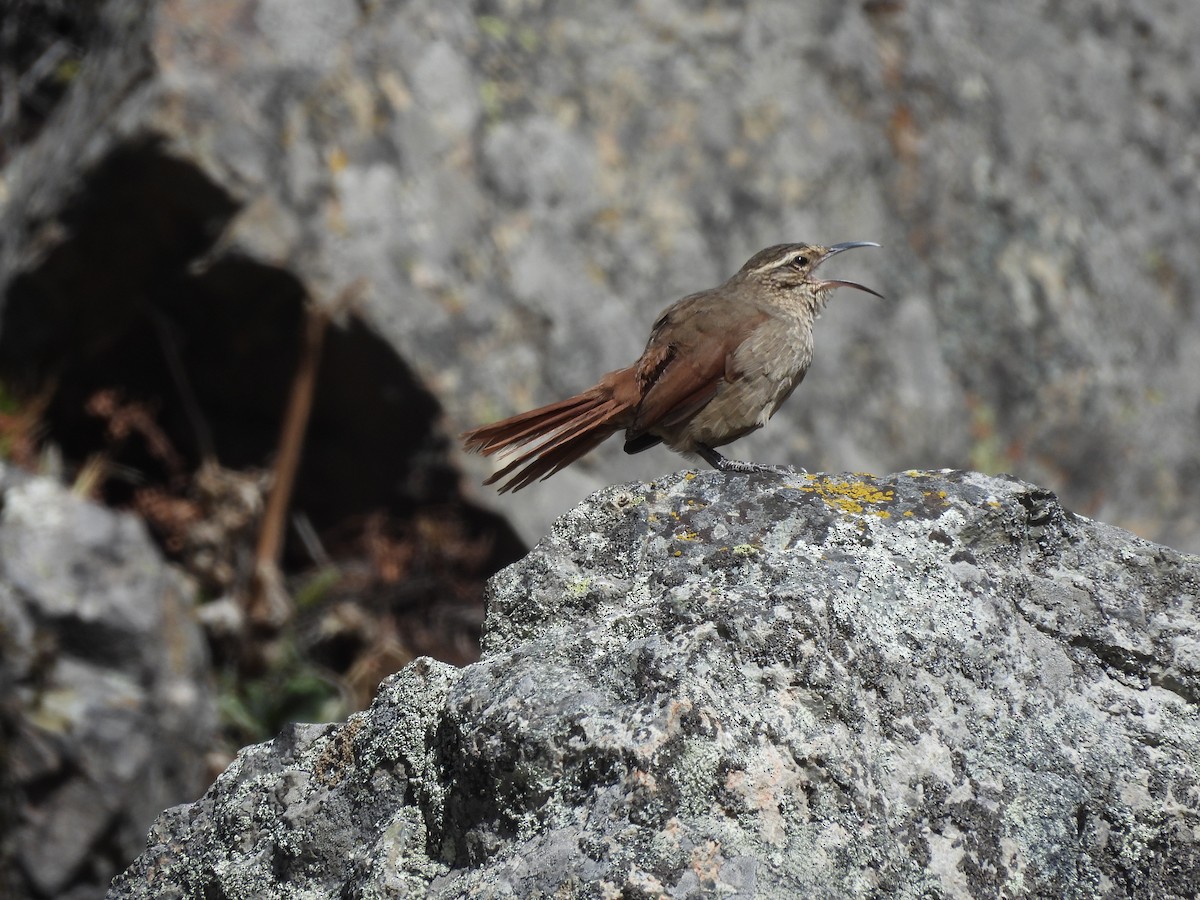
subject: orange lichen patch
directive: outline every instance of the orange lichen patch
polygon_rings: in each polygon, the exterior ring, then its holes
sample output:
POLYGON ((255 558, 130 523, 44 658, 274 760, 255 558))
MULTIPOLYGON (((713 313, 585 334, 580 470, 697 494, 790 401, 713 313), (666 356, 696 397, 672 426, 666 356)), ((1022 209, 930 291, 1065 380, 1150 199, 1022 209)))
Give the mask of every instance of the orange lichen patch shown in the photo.
POLYGON ((935 508, 943 508, 947 506, 946 497, 946 492, 943 490, 929 490, 921 492, 925 500, 925 506, 930 509, 935 508))
POLYGON ((870 514, 885 518, 890 517, 890 511, 871 507, 889 503, 894 499, 894 492, 890 489, 882 489, 863 481, 841 481, 825 478, 816 480, 812 484, 796 486, 799 490, 817 494, 827 505, 844 513, 857 514, 870 514))

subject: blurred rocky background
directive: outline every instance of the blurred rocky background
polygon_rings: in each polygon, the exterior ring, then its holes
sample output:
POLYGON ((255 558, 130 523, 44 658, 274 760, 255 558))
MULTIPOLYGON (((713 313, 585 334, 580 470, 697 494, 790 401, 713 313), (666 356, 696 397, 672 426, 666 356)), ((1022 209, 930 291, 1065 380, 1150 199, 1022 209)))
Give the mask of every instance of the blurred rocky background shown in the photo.
MULTIPOLYGON (((838 295, 819 325, 817 359, 805 383, 767 429, 733 447, 734 456, 832 471, 956 467, 1011 473, 1056 491, 1068 507, 1186 551, 1200 550, 1200 259, 1194 251, 1200 216, 1200 6, 1183 0, 927 4, 896 0, 718 3, 653 0, 629 4, 348 0, 8 0, 0 9, 0 440, 8 463, 140 520, 195 598, 218 715, 211 766, 290 720, 335 717, 366 702, 379 678, 421 653, 459 664, 477 655, 484 577, 522 554, 573 503, 602 484, 671 472, 686 464, 662 449, 627 458, 615 443, 550 481, 502 501, 478 484, 493 463, 457 454, 453 437, 463 429, 575 391, 637 356, 656 312, 680 295, 719 283, 760 247, 785 240, 878 240, 885 249, 844 257, 837 274, 870 283, 890 299, 838 295), (300 451, 305 434, 286 516, 269 504, 280 461, 300 451)), ((8 777, 1 849, 16 897, 95 891, 105 864, 61 858, 70 871, 46 882, 13 861, 50 803, 45 757, 8 777)), ((0 751, 10 760, 48 697, 27 667, 16 666, 0 751)), ((22 601, 23 633, 54 648, 63 618, 22 601)), ((118 842, 97 857, 113 860, 140 847, 118 842)))

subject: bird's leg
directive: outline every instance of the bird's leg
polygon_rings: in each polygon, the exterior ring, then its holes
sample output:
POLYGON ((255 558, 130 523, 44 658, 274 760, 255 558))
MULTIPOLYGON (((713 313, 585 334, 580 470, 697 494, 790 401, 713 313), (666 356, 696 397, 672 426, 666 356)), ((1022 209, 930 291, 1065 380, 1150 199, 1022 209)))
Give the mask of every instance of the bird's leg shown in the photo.
MULTIPOLYGON (((715 469, 725 472, 754 473, 767 473, 781 475, 787 475, 796 474, 797 470, 790 467, 768 465, 748 462, 727 458, 720 454, 714 449, 702 444, 697 444, 695 451, 702 459, 715 469)), ((800 468, 799 473, 807 474, 806 470, 800 468)))

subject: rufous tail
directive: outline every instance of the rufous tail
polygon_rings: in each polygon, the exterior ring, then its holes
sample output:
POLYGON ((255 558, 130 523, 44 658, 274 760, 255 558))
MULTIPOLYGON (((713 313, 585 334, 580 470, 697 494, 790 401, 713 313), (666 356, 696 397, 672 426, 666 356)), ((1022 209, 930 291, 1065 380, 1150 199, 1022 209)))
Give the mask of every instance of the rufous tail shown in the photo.
POLYGON ((538 479, 545 479, 585 455, 625 425, 621 420, 629 405, 614 398, 613 379, 611 374, 594 387, 573 397, 466 432, 461 436, 466 450, 488 456, 497 453, 514 452, 518 447, 532 446, 485 481, 489 485, 513 475, 500 489, 501 493, 518 490, 538 479))

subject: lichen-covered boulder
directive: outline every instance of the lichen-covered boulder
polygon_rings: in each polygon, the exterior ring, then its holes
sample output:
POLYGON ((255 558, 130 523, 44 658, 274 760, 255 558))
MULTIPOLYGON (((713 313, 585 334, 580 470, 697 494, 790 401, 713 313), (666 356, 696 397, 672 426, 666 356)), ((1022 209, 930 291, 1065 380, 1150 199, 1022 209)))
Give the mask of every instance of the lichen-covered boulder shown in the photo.
POLYGON ((1065 511, 1050 492, 1015 480, 960 472, 910 473, 888 477, 685 474, 602 490, 562 519, 529 556, 493 579, 483 660, 460 670, 422 660, 387 681, 373 707, 342 725, 298 726, 269 743, 246 749, 200 802, 167 811, 152 830, 148 849, 113 886, 112 898, 485 897, 1192 897, 1200 880, 1200 561, 1065 511))

